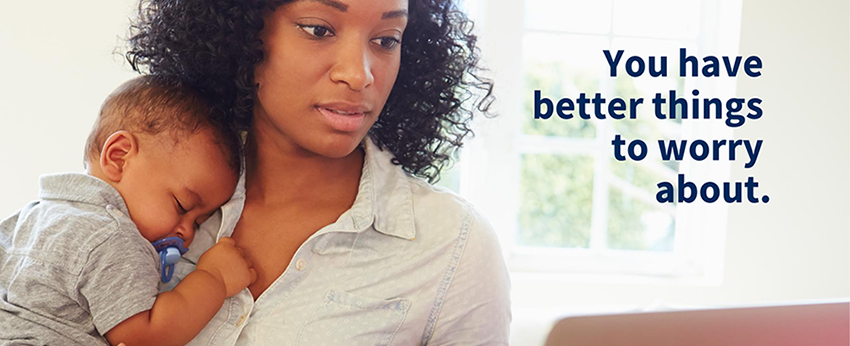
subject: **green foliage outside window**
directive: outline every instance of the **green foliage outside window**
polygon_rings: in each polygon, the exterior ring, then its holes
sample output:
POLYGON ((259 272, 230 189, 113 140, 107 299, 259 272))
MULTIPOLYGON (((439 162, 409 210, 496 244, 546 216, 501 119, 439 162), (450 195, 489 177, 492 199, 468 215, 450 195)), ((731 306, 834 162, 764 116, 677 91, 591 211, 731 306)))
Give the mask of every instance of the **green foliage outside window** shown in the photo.
POLYGON ((599 89, 599 82, 598 77, 583 70, 568 66, 560 62, 530 63, 526 68, 526 72, 523 125, 523 133, 529 135, 551 136, 581 138, 594 138, 596 134, 595 126, 591 122, 576 118, 569 120, 562 120, 555 115, 550 119, 543 121, 533 119, 534 109, 534 90, 541 90, 542 95, 551 99, 556 104, 559 99, 565 97, 578 97, 571 94, 579 90, 586 93, 596 93, 599 89))
POLYGON ((520 205, 518 244, 527 246, 542 246, 576 248, 589 248, 592 208, 593 158, 585 156, 571 156, 527 154, 522 156, 521 165, 521 180, 520 205))

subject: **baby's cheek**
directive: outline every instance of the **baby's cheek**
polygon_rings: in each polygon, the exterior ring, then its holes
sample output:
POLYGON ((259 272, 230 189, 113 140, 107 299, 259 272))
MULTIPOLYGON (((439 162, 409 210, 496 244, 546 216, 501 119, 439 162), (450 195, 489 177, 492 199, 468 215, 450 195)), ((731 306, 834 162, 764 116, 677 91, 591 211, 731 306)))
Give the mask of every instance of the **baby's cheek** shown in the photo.
POLYGON ((160 237, 154 232, 151 229, 148 225, 141 224, 137 223, 137 227, 139 230, 141 235, 147 240, 152 242, 162 237, 160 237))
POLYGON ((167 215, 161 213, 162 217, 158 217, 143 218, 135 223, 137 227, 144 238, 150 241, 155 241, 168 236, 172 233, 175 228, 173 225, 177 222, 169 222, 171 218, 167 215))

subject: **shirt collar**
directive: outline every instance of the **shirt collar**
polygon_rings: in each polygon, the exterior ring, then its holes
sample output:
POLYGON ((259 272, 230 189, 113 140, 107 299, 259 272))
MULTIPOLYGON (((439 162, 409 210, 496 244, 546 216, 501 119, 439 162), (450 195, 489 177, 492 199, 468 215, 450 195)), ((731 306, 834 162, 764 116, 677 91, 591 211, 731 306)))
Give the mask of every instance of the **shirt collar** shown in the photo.
MULTIPOLYGON (((322 231, 361 232, 372 226, 379 233, 413 241, 416 235, 415 228, 411 184, 408 176, 400 167, 392 164, 393 155, 387 151, 382 151, 367 135, 360 144, 365 153, 358 192, 351 208, 340 216, 335 223, 324 227, 322 231)), ((223 213, 237 215, 241 214, 245 198, 245 172, 243 163, 243 170, 231 201, 221 208, 223 213)), ((229 236, 238 221, 238 218, 224 218, 218 236, 229 236)))
POLYGON ((357 230, 362 230, 371 225, 380 233, 409 240, 413 240, 416 236, 410 179, 400 167, 392 163, 393 155, 377 146, 370 138, 365 137, 362 144, 365 150, 365 156, 358 193, 351 209, 352 222, 357 230))
POLYGON ((40 189, 39 198, 46 200, 53 199, 85 203, 103 206, 111 205, 129 216, 129 213, 125 203, 119 192, 109 184, 100 179, 90 175, 78 173, 60 173, 40 176, 39 183, 40 189))

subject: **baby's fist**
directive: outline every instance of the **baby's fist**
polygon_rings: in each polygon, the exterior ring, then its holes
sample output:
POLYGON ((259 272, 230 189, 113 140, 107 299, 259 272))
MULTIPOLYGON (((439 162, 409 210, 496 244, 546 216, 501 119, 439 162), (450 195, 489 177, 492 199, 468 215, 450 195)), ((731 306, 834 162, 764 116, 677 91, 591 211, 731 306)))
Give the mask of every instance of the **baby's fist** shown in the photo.
POLYGON ((231 237, 222 237, 213 247, 208 250, 200 257, 197 269, 207 271, 220 280, 224 285, 227 297, 231 297, 245 288, 256 280, 257 275, 250 262, 240 248, 236 247, 235 242, 231 237))

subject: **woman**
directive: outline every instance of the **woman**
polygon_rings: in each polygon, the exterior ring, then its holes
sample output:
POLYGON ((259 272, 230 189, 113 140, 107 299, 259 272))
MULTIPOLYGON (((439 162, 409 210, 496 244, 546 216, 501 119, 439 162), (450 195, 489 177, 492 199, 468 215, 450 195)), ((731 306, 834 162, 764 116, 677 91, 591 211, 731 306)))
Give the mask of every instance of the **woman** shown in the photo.
POLYGON ((185 263, 174 271, 177 278, 191 271, 199 255, 222 236, 231 236, 255 266, 259 277, 247 290, 229 299, 208 327, 191 343, 199 345, 444 345, 506 344, 510 318, 507 274, 492 227, 463 200, 414 176, 434 180, 467 133, 472 112, 461 104, 477 93, 486 96, 475 104, 485 112, 492 84, 475 76, 478 58, 470 22, 447 0, 325 0, 269 1, 152 0, 142 4, 140 20, 134 25, 127 58, 137 71, 180 79, 196 87, 215 103, 221 118, 246 131, 245 171, 233 197, 215 217, 202 225, 185 263))

